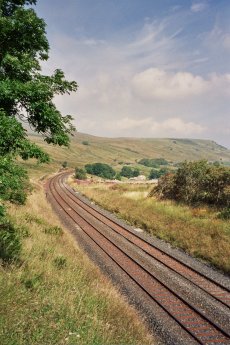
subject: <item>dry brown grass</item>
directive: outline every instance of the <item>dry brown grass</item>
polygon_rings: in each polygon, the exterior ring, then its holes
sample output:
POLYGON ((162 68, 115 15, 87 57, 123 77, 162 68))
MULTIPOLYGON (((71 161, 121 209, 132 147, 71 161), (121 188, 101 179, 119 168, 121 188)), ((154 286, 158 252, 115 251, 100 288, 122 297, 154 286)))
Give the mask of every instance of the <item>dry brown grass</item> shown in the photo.
POLYGON ((0 321, 0 345, 33 345, 92 344, 96 345, 113 344, 136 344, 145 345, 155 343, 146 328, 133 309, 77 246, 68 232, 61 230, 59 221, 46 200, 42 189, 36 184, 36 191, 30 196, 26 206, 11 206, 9 210, 12 218, 23 228, 26 235, 23 242, 22 265, 0 270, 0 308, 1 312, 0 321))
POLYGON ((218 219, 215 212, 209 209, 203 208, 192 208, 185 206, 178 205, 170 201, 160 201, 154 198, 149 198, 146 196, 151 187, 147 185, 143 186, 123 184, 116 186, 109 186, 101 184, 93 184, 88 186, 77 186, 76 188, 88 197, 103 207, 115 213, 129 223, 142 228, 152 234, 171 243, 173 245, 181 248, 192 255, 200 258, 208 262, 226 272, 230 272, 230 222, 218 219))

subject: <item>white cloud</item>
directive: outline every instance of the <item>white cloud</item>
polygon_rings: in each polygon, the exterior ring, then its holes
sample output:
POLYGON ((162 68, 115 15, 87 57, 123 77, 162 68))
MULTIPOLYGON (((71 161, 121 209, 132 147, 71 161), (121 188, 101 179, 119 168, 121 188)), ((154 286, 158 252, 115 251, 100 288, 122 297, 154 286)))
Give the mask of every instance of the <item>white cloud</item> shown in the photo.
POLYGON ((142 136, 155 136, 157 137, 162 136, 162 132, 166 136, 170 137, 175 136, 181 136, 179 137, 188 136, 193 136, 197 137, 206 130, 205 126, 192 122, 186 122, 178 117, 173 117, 163 121, 158 121, 154 118, 148 117, 141 119, 134 119, 130 117, 123 117, 125 118, 113 120, 109 122, 102 124, 104 130, 109 130, 112 126, 120 135, 124 135, 124 133, 135 133, 135 136, 141 137, 142 136))
MULTIPOLYGON (((68 79, 75 80, 79 83, 79 89, 77 93, 67 97, 57 97, 56 102, 62 112, 73 114, 76 120, 76 126, 79 131, 102 136, 174 137, 195 137, 212 138, 224 143, 229 141, 229 132, 230 122, 228 99, 230 92, 230 75, 226 73, 213 73, 205 76, 199 73, 199 66, 207 64, 212 57, 212 53, 207 56, 199 52, 197 47, 188 51, 184 47, 184 40, 180 38, 181 29, 175 26, 171 29, 171 20, 163 20, 161 23, 146 21, 139 33, 125 36, 119 40, 103 41, 92 37, 75 39, 63 36, 56 37, 52 57, 49 63, 49 70, 59 66, 65 71, 68 79)), ((217 29, 211 35, 223 35, 217 29)), ((228 47, 228 38, 225 34, 225 43, 228 47)), ((216 41, 209 38, 215 47, 216 41)), ((207 39, 204 35, 201 39, 207 39)))
POLYGON ((193 3, 190 9, 192 10, 190 11, 197 13, 195 12, 200 12, 206 9, 207 7, 207 3, 205 2, 197 2, 199 3, 195 2, 197 3, 193 3))
POLYGON ((186 72, 168 73, 163 70, 155 68, 151 68, 146 70, 135 75, 133 79, 133 86, 135 91, 141 98, 146 99, 160 99, 164 100, 171 99, 176 99, 199 95, 200 95, 207 91, 209 86, 207 81, 205 81, 202 77, 198 76, 194 76, 193 74, 186 72))

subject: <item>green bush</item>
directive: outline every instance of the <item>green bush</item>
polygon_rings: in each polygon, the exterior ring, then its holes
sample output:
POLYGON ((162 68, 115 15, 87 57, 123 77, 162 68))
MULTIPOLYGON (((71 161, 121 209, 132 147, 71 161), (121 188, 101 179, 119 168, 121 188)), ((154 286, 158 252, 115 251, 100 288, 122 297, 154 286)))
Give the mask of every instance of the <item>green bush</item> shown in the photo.
POLYGON ((96 163, 92 164, 89 164, 85 165, 86 172, 90 174, 94 175, 107 179, 112 179, 115 177, 116 173, 116 172, 112 167, 107 164, 101 163, 96 163))
POLYGON ((162 168, 158 170, 157 169, 153 169, 151 170, 149 175, 149 179, 157 179, 164 175, 168 172, 168 170, 164 168, 162 168))
POLYGON ((20 260, 19 259, 21 250, 21 243, 20 236, 18 230, 14 225, 7 217, 4 207, 1 204, 0 209, 0 258, 3 262, 4 263, 9 263, 20 260))
POLYGON ((65 160, 62 164, 63 169, 64 168, 67 168, 68 164, 67 160, 66 162, 65 160))
POLYGON ((128 178, 135 177, 137 177, 140 173, 139 169, 138 168, 134 168, 134 169, 128 166, 123 166, 121 170, 120 175, 128 178))
POLYGON ((188 162, 186 161, 181 163, 176 173, 172 174, 167 174, 161 177, 159 180, 158 186, 152 192, 162 197, 181 201, 188 204, 203 203, 228 208, 230 205, 230 169, 226 167, 211 165, 204 161, 188 162))
POLYGON ((230 207, 226 208, 225 208, 218 214, 218 218, 226 220, 230 219, 230 207))
POLYGON ((168 165, 168 161, 163 158, 158 158, 152 159, 145 158, 141 159, 138 163, 145 166, 154 168, 158 168, 161 165, 168 165))
POLYGON ((89 144, 89 142, 87 141, 82 141, 82 144, 88 146, 89 144))
POLYGON ((77 168, 76 166, 75 171, 75 178, 80 180, 84 180, 87 179, 86 171, 85 169, 77 168))
POLYGON ((10 157, 0 157, 0 198, 3 200, 8 200, 12 202, 20 204, 24 204, 26 200, 26 193, 29 188, 29 182, 27 173, 24 169, 20 167, 15 163, 13 161, 10 157))

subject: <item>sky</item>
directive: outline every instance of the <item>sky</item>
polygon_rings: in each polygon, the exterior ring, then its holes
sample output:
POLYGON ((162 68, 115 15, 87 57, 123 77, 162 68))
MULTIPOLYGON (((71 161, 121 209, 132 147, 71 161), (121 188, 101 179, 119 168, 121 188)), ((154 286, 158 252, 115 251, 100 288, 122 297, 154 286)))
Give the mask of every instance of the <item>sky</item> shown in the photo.
POLYGON ((59 96, 55 98, 56 105, 63 114, 73 114, 75 127, 80 132, 107 137, 192 138, 211 139, 230 149, 230 0, 79 0, 38 0, 35 10, 40 17, 44 18, 47 25, 47 34, 50 45, 50 58, 42 67, 44 73, 49 74, 57 68, 62 68, 68 80, 76 80, 79 86, 77 93, 67 96, 59 96))

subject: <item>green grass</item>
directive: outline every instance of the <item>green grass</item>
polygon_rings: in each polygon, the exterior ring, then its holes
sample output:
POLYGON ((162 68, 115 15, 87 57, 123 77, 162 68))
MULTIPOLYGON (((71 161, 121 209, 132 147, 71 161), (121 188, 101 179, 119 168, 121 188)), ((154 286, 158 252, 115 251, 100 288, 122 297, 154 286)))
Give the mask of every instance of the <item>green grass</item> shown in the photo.
MULTIPOLYGON (((179 205, 170 201, 160 201, 155 198, 149 198, 148 193, 152 187, 148 185, 132 185, 128 184, 114 185, 93 184, 89 185, 79 185, 74 187, 103 207, 117 214, 118 216, 134 226, 139 227, 160 238, 169 242, 174 246, 181 248, 192 255, 202 259, 209 263, 226 272, 230 273, 230 221, 225 221, 218 218, 218 212, 214 210, 202 207, 198 208, 191 208, 187 206, 179 205)), ((70 182, 73 187, 75 182, 70 182)))
POLYGON ((0 345, 74 345, 78 344, 87 345, 136 344, 145 345, 155 343, 147 330, 134 311, 119 294, 112 285, 89 260, 86 256, 74 243, 73 239, 60 224, 44 196, 44 191, 40 189, 33 193, 25 206, 9 206, 9 211, 13 220, 28 230, 30 235, 22 237, 23 247, 20 265, 10 266, 0 270, 0 345))

